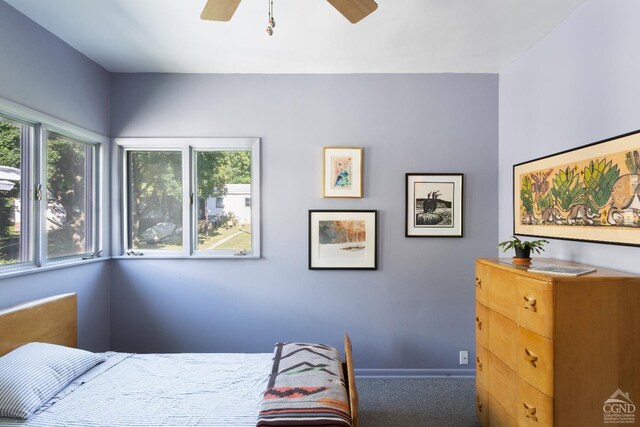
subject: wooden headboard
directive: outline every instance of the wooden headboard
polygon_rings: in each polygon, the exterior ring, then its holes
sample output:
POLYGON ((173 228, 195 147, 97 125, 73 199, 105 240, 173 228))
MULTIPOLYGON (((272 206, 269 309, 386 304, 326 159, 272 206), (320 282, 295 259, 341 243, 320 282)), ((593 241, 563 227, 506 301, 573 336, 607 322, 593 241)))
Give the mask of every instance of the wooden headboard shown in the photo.
POLYGON ((75 293, 69 293, 31 301, 26 303, 0 310, 0 356, 5 354, 22 345, 31 342, 43 342, 73 347, 77 347, 77 298, 75 293))

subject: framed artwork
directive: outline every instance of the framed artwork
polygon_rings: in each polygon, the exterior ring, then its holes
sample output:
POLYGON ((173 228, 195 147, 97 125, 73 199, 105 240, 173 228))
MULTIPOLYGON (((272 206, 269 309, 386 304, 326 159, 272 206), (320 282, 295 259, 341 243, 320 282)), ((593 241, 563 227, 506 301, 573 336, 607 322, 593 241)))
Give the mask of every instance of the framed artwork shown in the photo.
POLYGON ((406 173, 406 192, 405 237, 463 237, 463 173, 443 174, 421 173, 406 173))
POLYGON ((309 270, 322 269, 371 270, 377 270, 377 210, 309 210, 309 270))
POLYGON ((514 212, 514 234, 520 235, 625 245, 640 246, 640 130, 534 160, 518 164, 513 166, 514 212))
POLYGON ((323 197, 328 198, 362 198, 362 167, 363 149, 360 147, 323 147, 323 197))

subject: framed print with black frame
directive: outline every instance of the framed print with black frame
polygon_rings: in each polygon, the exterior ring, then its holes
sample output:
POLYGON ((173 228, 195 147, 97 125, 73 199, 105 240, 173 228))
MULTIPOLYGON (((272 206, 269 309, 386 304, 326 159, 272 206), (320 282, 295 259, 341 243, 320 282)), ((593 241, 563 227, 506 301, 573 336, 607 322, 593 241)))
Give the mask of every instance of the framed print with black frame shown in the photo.
POLYGON ((463 237, 463 173, 444 174, 440 173, 406 173, 406 182, 405 225, 405 237, 463 237))
POLYGON ((325 269, 360 270, 377 270, 377 210, 309 210, 309 262, 308 269, 313 270, 325 269))

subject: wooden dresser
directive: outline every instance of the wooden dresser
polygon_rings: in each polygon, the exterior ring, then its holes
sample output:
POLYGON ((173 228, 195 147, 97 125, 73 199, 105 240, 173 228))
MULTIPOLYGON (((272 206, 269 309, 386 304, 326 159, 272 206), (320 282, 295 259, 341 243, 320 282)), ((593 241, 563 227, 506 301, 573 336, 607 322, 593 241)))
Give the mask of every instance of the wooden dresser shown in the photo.
MULTIPOLYGON (((635 416, 635 423, 640 426, 640 276, 598 268, 596 272, 576 277, 529 273, 526 267, 512 265, 511 259, 479 259, 476 263, 476 412, 482 426, 543 426, 582 427, 623 425, 618 423, 604 424, 605 416, 615 420, 620 414, 605 414, 604 402, 620 389, 637 406, 635 413, 624 416, 635 416)), ((535 264, 580 265, 549 259, 536 259, 535 264)), ((625 406, 629 413, 633 407, 625 406)))

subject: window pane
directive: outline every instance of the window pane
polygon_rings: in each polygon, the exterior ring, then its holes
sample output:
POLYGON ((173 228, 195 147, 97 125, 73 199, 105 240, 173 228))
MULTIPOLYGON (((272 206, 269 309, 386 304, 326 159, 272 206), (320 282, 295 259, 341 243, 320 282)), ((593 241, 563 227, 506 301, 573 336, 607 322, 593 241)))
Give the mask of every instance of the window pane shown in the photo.
POLYGON ((197 174, 196 179, 197 195, 197 221, 198 227, 196 249, 214 251, 241 251, 252 252, 252 216, 250 199, 251 195, 251 152, 247 150, 229 150, 227 151, 196 151, 197 174))
POLYGON ((0 265, 4 265, 32 261, 32 252, 29 246, 29 220, 31 216, 31 211, 28 196, 28 185, 23 185, 23 171, 27 171, 27 163, 25 149, 28 145, 32 134, 33 128, 4 120, 0 118, 0 265))
POLYGON ((130 249, 182 250, 183 212, 183 202, 182 153, 173 151, 129 151, 127 157, 128 183, 128 244, 130 249))
POLYGON ((46 195, 47 205, 46 222, 47 244, 47 258, 55 258, 78 255, 93 252, 90 229, 92 211, 90 207, 91 200, 93 148, 89 145, 55 133, 50 132, 48 137, 46 158, 47 164, 47 186, 46 195))

